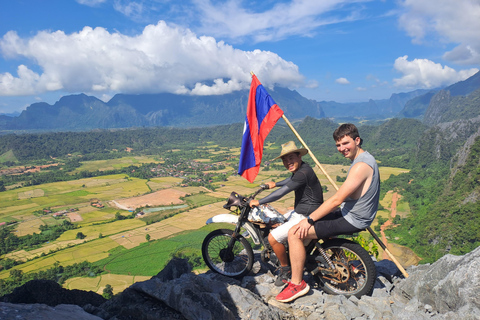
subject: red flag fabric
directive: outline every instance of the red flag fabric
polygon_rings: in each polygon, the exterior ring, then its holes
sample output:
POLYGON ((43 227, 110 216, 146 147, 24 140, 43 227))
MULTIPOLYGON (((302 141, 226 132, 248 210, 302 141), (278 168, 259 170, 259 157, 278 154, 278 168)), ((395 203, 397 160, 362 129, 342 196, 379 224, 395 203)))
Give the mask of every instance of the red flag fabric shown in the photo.
POLYGON ((263 145, 265 139, 278 120, 283 114, 283 112, 267 92, 255 75, 253 75, 250 90, 242 142, 238 173, 252 184, 258 174, 263 154, 263 145))

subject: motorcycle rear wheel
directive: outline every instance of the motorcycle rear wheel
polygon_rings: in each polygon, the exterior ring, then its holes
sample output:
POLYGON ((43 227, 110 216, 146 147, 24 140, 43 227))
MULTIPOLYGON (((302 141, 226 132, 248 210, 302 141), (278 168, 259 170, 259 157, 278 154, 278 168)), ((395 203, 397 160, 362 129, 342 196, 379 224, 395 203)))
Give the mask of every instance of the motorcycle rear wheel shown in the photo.
POLYGON ((329 274, 327 265, 316 248, 314 254, 317 255, 318 267, 320 271, 316 274, 319 281, 319 285, 326 293, 338 295, 355 296, 359 298, 364 295, 370 295, 373 289, 376 277, 376 269, 374 263, 369 254, 362 246, 355 242, 345 239, 338 238, 329 240, 321 244, 327 255, 332 262, 335 268, 334 274, 329 274))
POLYGON ((241 278, 246 275, 251 271, 254 261, 254 254, 252 248, 248 242, 243 236, 239 235, 235 236, 233 247, 229 249, 228 244, 233 237, 233 231, 228 229, 217 229, 208 234, 205 238, 202 244, 202 256, 207 266, 213 271, 222 275, 234 278, 241 278))

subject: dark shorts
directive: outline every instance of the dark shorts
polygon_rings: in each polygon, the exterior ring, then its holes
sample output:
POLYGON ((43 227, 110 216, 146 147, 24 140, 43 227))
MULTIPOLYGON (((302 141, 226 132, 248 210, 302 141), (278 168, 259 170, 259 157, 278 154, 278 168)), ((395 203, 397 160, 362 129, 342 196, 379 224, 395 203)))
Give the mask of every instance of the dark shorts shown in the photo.
POLYGON ((318 238, 318 239, 322 239, 327 238, 338 235, 356 233, 361 231, 365 229, 359 229, 350 224, 343 216, 340 210, 338 209, 327 215, 321 219, 316 221, 314 225, 315 232, 318 238))

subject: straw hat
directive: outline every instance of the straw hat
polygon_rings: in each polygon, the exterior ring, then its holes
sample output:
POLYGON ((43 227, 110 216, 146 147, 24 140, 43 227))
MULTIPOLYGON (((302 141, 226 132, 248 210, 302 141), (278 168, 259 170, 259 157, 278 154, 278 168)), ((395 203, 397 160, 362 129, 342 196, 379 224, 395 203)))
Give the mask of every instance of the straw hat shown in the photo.
POLYGON ((274 160, 278 159, 288 154, 297 152, 302 156, 306 155, 308 152, 308 150, 304 148, 297 148, 294 142, 295 141, 289 141, 286 143, 282 144, 282 148, 281 152, 279 156, 273 159, 274 160))

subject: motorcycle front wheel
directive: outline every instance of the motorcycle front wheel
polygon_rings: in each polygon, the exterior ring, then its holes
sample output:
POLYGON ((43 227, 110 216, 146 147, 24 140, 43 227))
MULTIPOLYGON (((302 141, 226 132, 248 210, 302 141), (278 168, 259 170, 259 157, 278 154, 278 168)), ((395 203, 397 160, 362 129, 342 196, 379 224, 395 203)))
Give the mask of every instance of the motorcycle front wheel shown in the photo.
POLYGON ((228 229, 217 229, 208 234, 205 238, 202 245, 202 256, 207 266, 213 271, 222 275, 234 278, 241 278, 249 273, 253 267, 254 257, 253 250, 248 242, 243 236, 238 235, 233 239, 233 231, 228 229), (229 243, 233 244, 229 248, 229 243))

